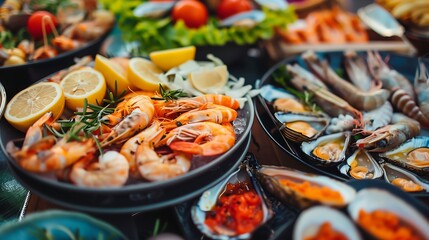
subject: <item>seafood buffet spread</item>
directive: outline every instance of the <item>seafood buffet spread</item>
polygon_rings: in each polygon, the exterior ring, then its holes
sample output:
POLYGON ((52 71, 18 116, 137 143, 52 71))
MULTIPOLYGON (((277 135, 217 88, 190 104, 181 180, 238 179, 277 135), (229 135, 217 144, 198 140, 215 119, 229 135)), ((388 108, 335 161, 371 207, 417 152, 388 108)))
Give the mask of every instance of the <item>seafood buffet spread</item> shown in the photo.
POLYGON ((113 27, 115 19, 114 15, 109 11, 102 9, 98 9, 96 0, 35 1, 11 0, 5 0, 0 7, 2 13, 0 21, 0 65, 5 67, 24 64, 44 59, 53 58, 62 53, 72 51, 80 48, 104 35, 113 27))
POLYGON ((408 192, 425 193, 429 190, 428 179, 428 154, 429 139, 426 132, 429 117, 427 97, 428 93, 428 75, 424 61, 419 61, 415 67, 414 83, 389 65, 388 58, 383 59, 378 52, 369 52, 362 54, 347 52, 331 55, 330 60, 341 61, 340 68, 334 69, 327 60, 312 52, 306 52, 301 55, 298 62, 281 63, 274 68, 267 81, 261 84, 261 100, 277 125, 281 134, 300 159, 313 168, 327 171, 343 179, 382 179, 408 192))
POLYGON ((249 94, 254 95, 248 86, 244 86, 244 79, 229 76, 226 66, 218 59, 212 56, 212 61, 201 63, 194 61, 195 47, 188 47, 184 49, 166 51, 173 54, 183 50, 188 57, 181 58, 182 62, 165 72, 151 61, 141 58, 122 58, 108 59, 98 55, 95 60, 94 67, 88 66, 86 57, 68 69, 61 71, 15 95, 9 102, 5 112, 5 117, 11 125, 26 133, 23 141, 13 139, 6 144, 6 149, 11 158, 24 171, 55 181, 68 183, 85 188, 113 188, 147 182, 169 180, 185 174, 205 163, 209 163, 230 150, 250 127, 244 120, 243 114, 248 114, 242 108, 247 104, 249 94), (26 122, 16 122, 16 116, 26 112, 18 108, 20 99, 24 97, 24 104, 38 104, 30 101, 42 101, 43 89, 60 89, 60 96, 57 104, 48 111, 42 112, 31 125, 26 122), (215 83, 201 92, 193 87, 200 75, 205 79, 212 79, 215 83), (79 95, 90 94, 85 90, 94 80, 98 85, 87 98, 83 99, 79 95), (225 95, 234 88, 235 97, 225 95), (128 76, 121 84, 118 80, 121 76, 128 76), (193 86, 187 77, 192 76, 193 86), (101 91, 101 95, 94 94, 94 92, 101 91), (130 77, 134 73, 140 76, 130 77), (128 74, 123 75, 128 67, 128 74))

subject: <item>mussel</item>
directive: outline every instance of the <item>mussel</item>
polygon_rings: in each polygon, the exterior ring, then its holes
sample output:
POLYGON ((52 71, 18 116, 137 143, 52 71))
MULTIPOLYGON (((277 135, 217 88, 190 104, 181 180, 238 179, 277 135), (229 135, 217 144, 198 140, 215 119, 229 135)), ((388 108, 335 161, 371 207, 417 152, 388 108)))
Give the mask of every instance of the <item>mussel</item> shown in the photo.
POLYGON ((359 191, 355 198, 348 206, 347 210, 352 219, 365 231, 376 239, 395 239, 395 233, 400 229, 409 233, 409 235, 421 237, 412 239, 429 239, 429 221, 413 207, 401 199, 390 193, 385 190, 374 188, 368 188, 359 191), (388 227, 385 223, 389 223, 388 227))
POLYGON ((255 170, 255 174, 263 187, 270 193, 286 204, 292 205, 301 209, 309 207, 313 205, 322 204, 337 207, 342 207, 346 205, 354 198, 356 191, 351 187, 339 181, 323 176, 313 175, 284 167, 272 166, 262 166, 255 170))
POLYGON ((429 137, 425 136, 419 136, 408 140, 401 145, 394 149, 381 154, 379 155, 388 161, 417 173, 418 174, 426 176, 429 176, 429 137))
POLYGON ((380 166, 371 154, 364 149, 357 149, 353 154, 349 156, 345 162, 339 166, 340 172, 345 175, 350 176, 355 179, 375 179, 379 178, 383 176, 383 171, 380 166))
POLYGON ((387 163, 382 163, 381 166, 384 173, 384 177, 386 181, 400 188, 405 191, 410 192, 414 192, 429 191, 429 183, 423 180, 414 174, 400 167, 387 163))
POLYGON ((359 232, 351 220, 343 213, 338 210, 329 207, 323 206, 317 206, 308 209, 301 213, 294 226, 293 235, 293 240, 314 239, 324 239, 316 237, 325 237, 323 236, 319 236, 327 231, 333 235, 337 236, 341 236, 344 238, 337 238, 340 239, 359 240, 362 239, 359 232))
POLYGON ((276 119, 283 124, 280 130, 283 135, 288 139, 295 142, 300 142, 309 141, 315 139, 321 135, 329 124, 329 118, 324 115, 315 113, 313 114, 291 113, 277 112, 273 115, 275 115, 276 119))
POLYGON ((341 163, 346 158, 346 153, 350 140, 351 136, 351 132, 342 132, 334 134, 325 135, 316 139, 312 141, 306 142, 301 143, 301 150, 304 152, 308 159, 316 164, 324 166, 329 166, 341 163))
POLYGON ((266 17, 264 12, 259 10, 252 10, 250 11, 242 12, 231 16, 227 18, 220 21, 219 26, 224 27, 233 26, 237 26, 245 28, 251 28, 255 27, 258 23, 262 22, 265 18, 266 17))
POLYGON ((266 197, 263 190, 254 177, 248 166, 243 163, 240 168, 226 179, 203 193, 199 200, 193 208, 191 213, 193 221, 199 230, 207 236, 213 239, 249 239, 254 231, 271 218, 273 214, 269 200, 266 197))

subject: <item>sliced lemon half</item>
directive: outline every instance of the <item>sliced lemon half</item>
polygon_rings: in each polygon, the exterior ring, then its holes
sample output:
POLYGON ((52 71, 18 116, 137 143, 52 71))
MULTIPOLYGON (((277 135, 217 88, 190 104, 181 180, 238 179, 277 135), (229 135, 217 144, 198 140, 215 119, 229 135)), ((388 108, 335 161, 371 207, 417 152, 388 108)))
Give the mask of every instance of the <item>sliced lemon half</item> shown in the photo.
POLYGON ((148 60, 143 58, 133 58, 129 61, 128 70, 127 72, 129 81, 138 88, 145 91, 157 91, 159 88, 159 84, 161 84, 160 75, 164 72, 159 68, 155 64, 148 60))
POLYGON ((100 55, 97 55, 95 59, 94 69, 100 72, 104 77, 106 81, 108 87, 111 92, 115 92, 115 82, 117 86, 117 94, 121 94, 124 90, 125 91, 129 92, 129 89, 136 89, 127 79, 126 72, 123 67, 116 62, 112 61, 107 58, 100 55))
POLYGON ((178 48, 156 51, 152 52, 149 54, 150 60, 160 68, 165 71, 166 71, 174 67, 176 67, 190 60, 193 60, 195 57, 196 50, 195 46, 190 46, 186 47, 178 48))
POLYGON ((21 91, 12 98, 7 105, 4 116, 9 123, 20 131, 24 132, 35 122, 47 112, 52 112, 55 119, 61 115, 63 111, 65 103, 65 99, 63 91, 61 87, 58 83, 50 82, 41 82, 33 85, 21 91))
POLYGON ((80 108, 81 110, 84 106, 85 98, 89 104, 101 104, 106 92, 106 83, 105 79, 101 73, 91 68, 82 68, 84 69, 77 70, 70 73, 64 77, 60 84, 64 92, 65 98, 65 102, 67 107, 75 111, 76 111, 80 108))
POLYGON ((219 89, 223 87, 227 83, 228 75, 228 71, 226 65, 220 65, 222 66, 217 66, 213 68, 206 68, 199 71, 196 71, 189 74, 189 80, 194 88, 203 93, 207 93, 215 89, 219 89))

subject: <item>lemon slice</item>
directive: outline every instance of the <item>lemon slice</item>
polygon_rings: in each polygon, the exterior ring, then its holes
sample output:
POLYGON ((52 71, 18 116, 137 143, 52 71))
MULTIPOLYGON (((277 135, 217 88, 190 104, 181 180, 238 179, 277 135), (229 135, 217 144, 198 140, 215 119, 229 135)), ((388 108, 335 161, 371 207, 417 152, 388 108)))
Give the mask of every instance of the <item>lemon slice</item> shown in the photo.
POLYGON ((226 84, 228 77, 228 71, 226 65, 220 65, 222 66, 217 66, 213 68, 209 68, 203 69, 199 71, 193 72, 189 74, 189 80, 194 88, 204 93, 208 93, 209 91, 213 92, 214 89, 218 89, 222 88, 226 84))
POLYGON ((128 70, 127 72, 129 81, 138 88, 145 91, 157 91, 161 82, 159 76, 164 72, 155 65, 155 64, 148 60, 143 58, 133 58, 129 61, 128 70))
POLYGON ((91 68, 82 68, 84 69, 77 70, 70 73, 64 77, 60 84, 64 92, 66 106, 72 110, 77 111, 79 107, 82 109, 84 105, 84 100, 87 99, 87 103, 100 105, 101 104, 106 92, 106 81, 101 73, 91 68))
POLYGON ((63 91, 59 84, 51 82, 43 82, 31 86, 21 91, 13 97, 7 105, 4 116, 10 124, 19 130, 25 132, 30 126, 47 112, 52 112, 55 119, 61 115, 63 111, 65 103, 65 99, 63 91))
POLYGON ((115 81, 117 85, 117 95, 125 91, 129 91, 129 89, 135 89, 135 87, 128 81, 126 76, 126 72, 117 62, 109 60, 109 59, 104 57, 98 54, 95 59, 94 69, 100 72, 104 77, 106 81, 108 89, 113 92, 115 91, 115 81))
POLYGON ((156 65, 163 70, 166 71, 174 67, 176 67, 187 61, 192 60, 195 58, 196 49, 195 46, 188 46, 190 47, 186 47, 156 51, 155 51, 149 54, 150 60, 156 65))

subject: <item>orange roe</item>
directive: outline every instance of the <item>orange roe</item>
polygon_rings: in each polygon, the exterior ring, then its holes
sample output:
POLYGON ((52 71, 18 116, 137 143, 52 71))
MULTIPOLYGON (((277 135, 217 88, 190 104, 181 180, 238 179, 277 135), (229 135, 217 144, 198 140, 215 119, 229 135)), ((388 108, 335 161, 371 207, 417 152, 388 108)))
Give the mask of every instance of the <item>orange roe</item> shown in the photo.
POLYGON ((304 240, 346 240, 348 239, 345 235, 340 232, 339 232, 332 228, 331 224, 328 222, 324 222, 320 227, 318 231, 314 236, 305 238, 304 240))
POLYGON ((214 232, 219 233, 226 228, 230 231, 235 233, 227 235, 239 235, 245 233, 251 232, 259 226, 263 219, 262 202, 259 196, 253 188, 249 188, 251 184, 244 182, 237 184, 227 184, 226 190, 220 197, 213 210, 206 214, 205 224, 214 232))
POLYGON ((341 195, 338 191, 333 190, 328 187, 310 183, 310 182, 306 181, 299 183, 291 180, 285 179, 280 179, 279 181, 282 185, 290 188, 303 195, 307 198, 312 200, 328 202, 336 204, 340 204, 344 203, 343 197, 341 195))
POLYGON ((358 221, 359 225, 367 231, 378 239, 389 240, 423 240, 419 233, 409 225, 400 219, 393 213, 387 211, 381 210, 376 210, 368 214, 365 210, 361 209, 359 212, 358 221))

